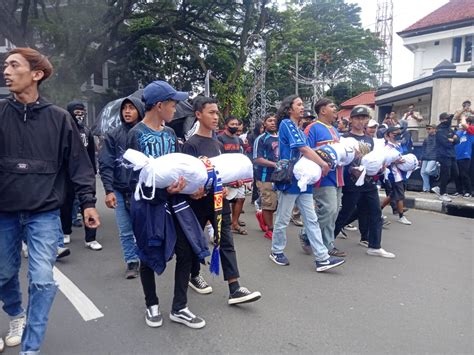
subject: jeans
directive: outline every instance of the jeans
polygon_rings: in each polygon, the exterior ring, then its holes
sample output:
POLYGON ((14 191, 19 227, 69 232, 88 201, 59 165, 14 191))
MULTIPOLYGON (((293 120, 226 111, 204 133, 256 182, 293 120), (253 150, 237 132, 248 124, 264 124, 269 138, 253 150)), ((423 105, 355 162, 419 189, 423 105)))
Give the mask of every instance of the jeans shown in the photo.
POLYGON ((274 227, 272 242, 272 253, 283 253, 285 247, 287 242, 286 229, 290 221, 293 208, 296 204, 299 209, 304 221, 306 233, 314 254, 317 261, 323 261, 329 258, 328 251, 322 240, 321 230, 318 222, 318 218, 315 212, 313 198, 312 194, 305 193, 299 194, 291 194, 283 192, 279 192, 278 205, 274 227))
POLYGON ((45 212, 37 213, 28 212, 0 213, 0 299, 3 303, 3 308, 8 315, 14 318, 24 313, 21 303, 21 295, 18 275, 21 261, 20 255, 22 238, 26 239, 29 253, 28 264, 29 295, 26 316, 27 320, 22 339, 21 352, 34 352, 39 350, 45 335, 49 313, 57 290, 52 271, 56 258, 58 237, 62 234, 59 210, 45 212))
POLYGON ((133 232, 131 219, 129 210, 126 206, 125 196, 122 192, 115 190, 114 193, 116 197, 117 201, 117 206, 115 209, 116 223, 119 231, 119 235, 124 259, 126 263, 138 262, 139 260, 136 242, 133 232))
POLYGON ((437 163, 435 160, 423 160, 422 163, 420 174, 422 178, 423 182, 423 191, 430 191, 431 188, 430 183, 430 176, 437 176, 439 173, 439 171, 437 163))
POLYGON ((325 187, 313 188, 313 196, 316 207, 316 212, 318 219, 324 244, 328 250, 334 249, 334 230, 338 212, 341 201, 342 190, 343 189, 331 186, 323 186, 325 187))

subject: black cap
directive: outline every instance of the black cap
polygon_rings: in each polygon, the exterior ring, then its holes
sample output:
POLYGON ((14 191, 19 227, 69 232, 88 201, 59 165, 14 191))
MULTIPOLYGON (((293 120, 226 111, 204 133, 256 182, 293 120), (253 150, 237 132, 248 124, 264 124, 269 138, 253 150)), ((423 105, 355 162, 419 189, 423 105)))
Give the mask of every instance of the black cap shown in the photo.
POLYGON ((315 117, 315 116, 312 112, 311 110, 305 110, 303 116, 303 118, 312 119, 316 118, 315 117))
POLYGON ((368 108, 363 106, 357 106, 353 108, 350 114, 350 117, 359 116, 365 116, 369 117, 371 116, 370 112, 368 108))
POLYGON ((436 128, 436 126, 431 124, 427 124, 425 128, 427 129, 430 128, 436 128))
POLYGON ((386 135, 387 135, 394 132, 399 131, 401 131, 401 127, 397 125, 393 126, 391 126, 386 129, 384 133, 386 135))
POLYGON ((444 112, 439 115, 439 119, 440 121, 443 120, 447 120, 452 116, 448 114, 449 113, 444 112))

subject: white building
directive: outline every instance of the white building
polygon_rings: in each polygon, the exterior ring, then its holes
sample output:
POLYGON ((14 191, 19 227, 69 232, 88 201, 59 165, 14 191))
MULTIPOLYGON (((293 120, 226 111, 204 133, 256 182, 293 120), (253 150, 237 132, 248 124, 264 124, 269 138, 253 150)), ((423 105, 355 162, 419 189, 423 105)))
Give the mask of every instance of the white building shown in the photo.
POLYGON ((474 0, 450 0, 448 3, 421 19, 398 34, 403 40, 405 46, 414 53, 414 80, 423 77, 431 75, 435 67, 445 59, 456 65, 456 72, 466 72, 472 64, 472 53, 474 26, 474 0))

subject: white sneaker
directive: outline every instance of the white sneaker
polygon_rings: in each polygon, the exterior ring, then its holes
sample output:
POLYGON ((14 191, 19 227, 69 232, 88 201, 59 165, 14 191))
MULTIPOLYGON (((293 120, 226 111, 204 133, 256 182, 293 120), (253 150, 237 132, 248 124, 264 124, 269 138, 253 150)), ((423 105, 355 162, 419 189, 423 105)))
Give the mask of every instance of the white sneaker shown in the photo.
POLYGON ((348 225, 344 226, 344 229, 348 231, 357 231, 358 229, 357 227, 351 224, 346 224, 348 225))
POLYGON ((3 338, 0 337, 0 353, 4 351, 5 345, 4 340, 3 342, 3 338))
POLYGON ((71 242, 70 235, 68 234, 64 234, 64 244, 69 244, 71 242))
POLYGON ((367 254, 373 256, 378 256, 386 258, 395 258, 395 254, 388 252, 381 248, 377 249, 370 248, 367 250, 367 254))
POLYGON ((23 317, 16 318, 11 320, 9 324, 9 331, 5 338, 5 344, 10 347, 16 346, 20 344, 23 333, 26 323, 26 316, 21 316, 23 317))
POLYGON ((442 195, 441 197, 441 195, 437 197, 442 201, 445 202, 452 202, 452 199, 446 194, 442 195))
POLYGON ((98 242, 95 240, 91 242, 85 242, 85 247, 95 251, 98 251, 102 249, 102 245, 98 242))
POLYGON ((368 248, 368 241, 362 240, 358 242, 359 245, 364 247, 367 248, 368 248))
POLYGON ((402 218, 399 218, 398 222, 403 224, 406 225, 410 225, 413 223, 411 222, 404 216, 400 217, 402 218))
POLYGON ((24 258, 28 258, 28 248, 27 244, 22 241, 22 254, 24 258))
POLYGON ((437 186, 434 187, 430 190, 433 191, 439 198, 440 194, 440 188, 437 186))

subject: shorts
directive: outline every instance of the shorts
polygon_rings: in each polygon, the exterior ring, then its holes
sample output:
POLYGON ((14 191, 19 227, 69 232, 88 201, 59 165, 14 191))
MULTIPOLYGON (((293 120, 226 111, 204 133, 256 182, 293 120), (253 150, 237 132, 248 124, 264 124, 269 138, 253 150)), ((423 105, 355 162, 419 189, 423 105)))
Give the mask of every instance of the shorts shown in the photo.
POLYGON ((278 199, 277 192, 273 190, 273 183, 269 182, 267 182, 257 181, 256 183, 260 193, 261 204, 262 210, 275 211, 276 211, 277 207, 277 203, 278 199))
POLYGON ((403 181, 398 181, 400 182, 391 182, 391 188, 390 195, 389 195, 392 201, 400 201, 405 199, 405 186, 403 181))
POLYGON ((227 187, 227 192, 226 199, 230 201, 231 200, 243 198, 245 198, 245 186, 243 185, 240 187, 227 187))

